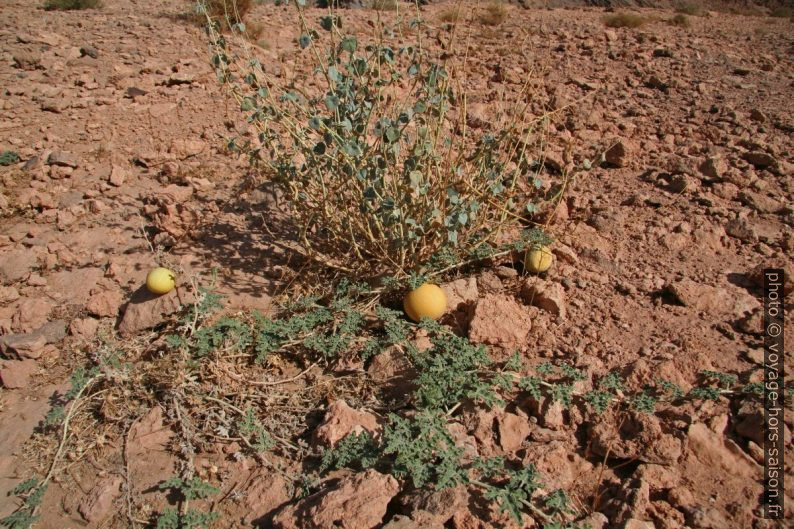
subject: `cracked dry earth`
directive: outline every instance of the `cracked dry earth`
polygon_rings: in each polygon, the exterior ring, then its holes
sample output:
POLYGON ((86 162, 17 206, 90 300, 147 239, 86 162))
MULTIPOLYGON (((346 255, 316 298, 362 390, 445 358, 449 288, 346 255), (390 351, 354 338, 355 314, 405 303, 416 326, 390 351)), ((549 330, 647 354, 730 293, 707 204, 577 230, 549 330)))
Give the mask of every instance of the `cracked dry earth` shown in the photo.
MULTIPOLYGON (((552 172, 606 150, 607 163, 578 178, 553 221, 555 264, 545 277, 520 278, 520 269, 507 261, 445 284, 451 303, 466 315, 462 328, 472 340, 490 345, 495 360, 518 348, 530 365, 558 358, 597 376, 619 369, 632 390, 659 376, 689 389, 704 369, 738 374, 743 381, 759 381, 762 357, 759 267, 785 267, 790 305, 794 214, 794 106, 794 33, 791 20, 708 13, 684 28, 667 23, 672 11, 644 10, 657 20, 637 29, 606 29, 596 9, 526 9, 508 5, 508 18, 496 28, 471 19, 467 78, 472 129, 487 128, 494 104, 531 76, 537 111, 561 109, 550 138, 547 167, 552 172)), ((217 269, 216 290, 225 295, 226 309, 270 309, 271 299, 294 279, 289 227, 270 192, 246 184, 247 163, 225 153, 225 138, 247 132, 237 107, 216 82, 203 32, 183 17, 189 8, 182 1, 110 0, 102 10, 48 13, 21 0, 6 0, 1 7, 0 149, 17 151, 22 161, 2 169, 0 236, 0 379, 0 517, 11 513, 19 503, 6 492, 28 475, 37 450, 28 441, 49 408, 51 395, 64 390, 78 350, 115 340, 150 341, 150 330, 186 301, 178 291, 154 303, 141 290, 147 269, 162 262, 205 285, 217 269)), ((601 490, 593 527, 727 528, 786 527, 759 518, 762 411, 752 402, 720 400, 667 409, 654 415, 586 422, 577 412, 516 402, 506 408, 462 415, 459 434, 476 453, 535 463, 553 485, 567 489, 586 508, 601 490)), ((479 519, 464 493, 424 501, 399 496, 395 479, 371 471, 346 479, 307 505, 292 499, 293 488, 279 476, 258 470, 256 460, 235 461, 221 448, 197 455, 198 465, 223 492, 206 505, 223 516, 217 526, 325 527, 340 511, 350 513, 343 527, 518 527, 509 518, 492 513, 479 519)), ((76 455, 47 491, 38 528, 142 526, 131 513, 155 513, 169 502, 156 485, 178 469, 172 421, 156 406, 130 426, 127 438, 98 439, 76 455)), ((261 4, 249 17, 263 25, 261 61, 277 75, 289 76, 297 25, 292 9, 261 4)), ((324 435, 306 426, 305 439, 339 440, 337 428, 366 427, 369 416, 330 402, 324 435)), ((449 33, 439 16, 451 3, 422 7, 430 49, 449 33)), ((369 32, 373 11, 344 12, 347 32, 369 32)), ((786 475, 790 477, 792 413, 786 419, 786 475)), ((784 341, 794 343, 790 309, 784 341)), ((794 514, 794 497, 786 498, 787 518, 794 514)), ((383 376, 372 368, 359 376, 383 376)))

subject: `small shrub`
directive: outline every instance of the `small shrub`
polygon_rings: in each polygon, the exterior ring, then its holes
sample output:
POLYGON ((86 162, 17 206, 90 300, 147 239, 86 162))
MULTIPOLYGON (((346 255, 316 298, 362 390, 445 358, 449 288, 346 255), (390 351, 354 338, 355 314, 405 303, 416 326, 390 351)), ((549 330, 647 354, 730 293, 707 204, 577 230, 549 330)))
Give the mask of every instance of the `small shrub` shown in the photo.
POLYGON ((672 17, 669 21, 672 25, 680 27, 689 27, 691 24, 689 19, 685 14, 678 13, 672 17))
POLYGON ((778 18, 790 18, 794 17, 794 8, 788 7, 779 7, 774 9, 770 12, 770 16, 778 18))
POLYGON ((398 0, 371 0, 369 3, 369 8, 380 11, 396 11, 398 8, 398 0))
POLYGON ((460 6, 456 6, 456 7, 444 9, 439 15, 439 21, 446 23, 457 23, 461 17, 461 11, 460 6))
MULTIPOLYGON (((312 28, 297 5, 303 26, 296 63, 314 72, 316 82, 298 86, 278 83, 268 76, 253 56, 241 61, 232 50, 233 40, 220 37, 216 22, 209 32, 215 48, 214 63, 219 80, 226 84, 259 134, 254 142, 229 142, 230 149, 249 154, 252 163, 281 188, 292 210, 297 236, 306 256, 317 262, 368 280, 391 275, 403 279, 414 273, 425 273, 433 259, 445 252, 456 257, 447 267, 495 252, 508 228, 536 210, 542 198, 537 151, 546 129, 542 119, 522 114, 496 130, 483 132, 468 130, 461 108, 462 96, 453 91, 454 81, 443 64, 434 63, 422 46, 393 41, 393 31, 383 32, 376 44, 366 44, 345 33, 338 15, 321 16, 318 29, 312 28)), ((505 13, 505 7, 496 4, 495 13, 505 13)))
POLYGON ((501 3, 495 2, 486 6, 483 12, 479 14, 477 20, 484 25, 496 26, 501 24, 507 17, 507 8, 501 3))
POLYGON ((47 0, 44 6, 44 10, 76 10, 93 9, 101 7, 103 1, 99 0, 47 0))
POLYGON ((688 2, 683 3, 679 4, 675 7, 675 12, 682 15, 699 16, 703 14, 702 8, 699 4, 688 2))
POLYGON ((19 163, 20 159, 19 155, 14 151, 7 150, 9 151, 3 151, 0 155, 0 166, 6 166, 13 165, 19 163))
POLYGON ((603 20, 604 24, 608 27, 615 28, 637 28, 647 23, 648 19, 640 15, 632 13, 617 13, 604 17, 603 20))
POLYGON ((230 25, 240 23, 244 20, 254 5, 251 0, 203 0, 206 7, 207 13, 212 20, 217 21, 227 21, 230 25))

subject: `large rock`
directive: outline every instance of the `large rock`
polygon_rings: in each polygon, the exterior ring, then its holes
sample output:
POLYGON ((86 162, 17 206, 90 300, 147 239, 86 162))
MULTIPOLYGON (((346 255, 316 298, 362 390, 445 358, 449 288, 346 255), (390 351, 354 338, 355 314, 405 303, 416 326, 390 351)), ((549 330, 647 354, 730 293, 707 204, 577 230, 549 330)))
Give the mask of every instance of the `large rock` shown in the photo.
POLYGON ((184 301, 180 299, 178 288, 173 290, 167 294, 161 295, 152 294, 146 287, 142 285, 132 296, 128 303, 118 328, 119 334, 123 337, 128 337, 142 330, 152 328, 164 322, 166 317, 177 312, 181 307, 184 301))
POLYGON ((764 285, 764 269, 784 269, 784 277, 783 292, 787 295, 794 291, 794 266, 787 260, 779 258, 769 260, 758 265, 746 274, 749 281, 758 289, 763 289, 764 285))
POLYGON ((531 312, 527 307, 519 303, 511 296, 495 294, 489 294, 478 301, 470 326, 469 337, 474 342, 501 347, 507 350, 513 350, 523 348, 526 344, 526 339, 531 327, 531 312))
POLYGON ((338 484, 314 494, 280 511, 273 519, 273 526, 278 529, 373 529, 381 524, 389 503, 399 490, 399 484, 393 477, 371 470, 343 478, 338 484))
POLYGON ((332 446, 352 433, 358 434, 365 431, 376 436, 380 430, 377 417, 373 413, 352 409, 344 400, 337 400, 328 407, 323 424, 319 426, 315 432, 315 439, 325 445, 332 446))

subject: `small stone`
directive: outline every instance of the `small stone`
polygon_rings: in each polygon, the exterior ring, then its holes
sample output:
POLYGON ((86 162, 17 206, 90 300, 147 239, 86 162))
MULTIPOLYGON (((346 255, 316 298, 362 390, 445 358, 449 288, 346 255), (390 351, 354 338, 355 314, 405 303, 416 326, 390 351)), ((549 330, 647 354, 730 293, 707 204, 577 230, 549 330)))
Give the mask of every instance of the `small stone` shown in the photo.
POLYGON ((290 500, 287 484, 285 480, 280 474, 272 472, 261 471, 252 477, 250 485, 246 488, 245 503, 247 510, 245 518, 247 523, 266 517, 275 510, 290 500))
POLYGON ((77 318, 70 323, 69 331, 71 335, 87 339, 91 339, 96 335, 99 325, 99 321, 93 318, 77 318))
POLYGON ((762 122, 762 123, 767 121, 768 119, 766 115, 761 111, 758 109, 752 109, 750 113, 750 117, 753 121, 762 122))
POLYGON ((0 380, 5 388, 10 389, 18 389, 27 387, 30 376, 36 371, 37 367, 35 360, 29 359, 23 360, 7 360, 0 362, 0 380))
POLYGON ((511 296, 496 294, 488 294, 477 302, 473 317, 470 325, 469 338, 476 343, 480 343, 497 346, 512 351, 526 346, 526 338, 532 326, 532 317, 528 308, 520 304, 511 296))
POLYGON ((57 343, 66 336, 66 322, 60 320, 56 320, 45 324, 33 332, 24 334, 7 334, 0 337, 0 353, 6 356, 12 356, 18 358, 38 358, 46 345, 57 343))
POLYGON ((191 84, 195 81, 195 77, 193 74, 183 73, 173 73, 169 78, 165 84, 168 86, 191 84))
POLYGON ((605 153, 605 160, 607 164, 618 168, 627 166, 630 160, 631 155, 633 151, 633 145, 626 140, 620 140, 609 147, 609 148, 605 153))
MULTIPOLYGON (((121 337, 128 337, 142 330, 154 327, 165 321, 166 317, 177 312, 184 302, 180 297, 179 288, 173 290, 167 294, 159 295, 152 294, 144 285, 134 292, 128 303, 118 329, 121 337)), ((191 302, 185 298, 184 303, 191 302)))
POLYGON ((134 86, 131 86, 126 89, 125 93, 125 97, 129 99, 135 99, 139 97, 142 97, 148 94, 148 91, 134 86))
POLYGON ((92 58, 97 59, 99 55, 99 51, 94 47, 89 45, 85 45, 80 48, 81 57, 87 56, 92 58))
POLYGON ((124 481, 122 477, 117 475, 112 475, 98 482, 90 491, 80 504, 78 510, 82 517, 88 522, 97 522, 106 518, 112 511, 113 503, 121 494, 121 486, 124 481))
POLYGON ((396 478, 371 469, 344 478, 335 485, 302 499, 296 503, 288 506, 275 515, 272 525, 277 529, 371 529, 380 525, 385 515, 390 501, 398 492, 400 488, 396 478))
POLYGON ((754 225, 745 218, 736 218, 728 222, 725 226, 725 232, 729 235, 747 243, 757 242, 759 238, 758 232, 754 225))
POLYGON ((412 363, 401 349, 393 347, 380 353, 373 358, 368 368, 367 372, 377 388, 393 398, 399 398, 411 394, 415 388, 413 381, 417 375, 412 363))
POLYGON ((437 490, 417 489, 400 497, 399 502, 401 506, 401 511, 410 514, 411 520, 417 523, 419 527, 442 526, 451 519, 456 512, 466 507, 470 498, 464 486, 460 486, 437 490))
POLYGON ((74 168, 78 168, 78 162, 76 157, 72 154, 60 151, 53 151, 47 159, 47 164, 50 165, 60 166, 74 168))
POLYGON ((662 58, 672 58, 673 54, 671 50, 667 48, 656 48, 653 52, 653 57, 662 58))
POLYGON ((477 280, 474 276, 467 278, 463 278, 439 285, 444 292, 447 298, 448 310, 455 311, 465 305, 475 303, 479 296, 477 280))
POLYGON ((499 443, 502 449, 507 453, 511 454, 518 450, 523 444, 530 432, 528 420, 516 414, 506 412, 497 418, 497 429, 499 436, 499 443))
POLYGON ((724 159, 717 157, 710 157, 700 164, 698 169, 702 174, 711 179, 717 180, 721 179, 728 170, 728 165, 724 159))
POLYGON ((120 166, 113 164, 108 180, 109 183, 114 186, 119 187, 123 185, 126 179, 127 174, 125 169, 120 166))
POLYGON ((314 436, 316 441, 327 446, 332 446, 352 433, 360 434, 365 431, 375 436, 379 435, 380 429, 377 416, 369 412, 352 409, 344 400, 337 400, 328 407, 323 424, 318 427, 314 436))
POLYGON ((565 289, 560 283, 545 280, 535 277, 531 277, 526 280, 522 287, 522 297, 527 303, 538 307, 559 317, 564 319, 567 315, 565 289))
POLYGON ((114 317, 118 315, 119 309, 123 301, 123 296, 121 292, 117 290, 112 290, 95 294, 89 299, 86 305, 86 309, 89 314, 99 317, 114 317))
POLYGON ((758 169, 763 169, 779 165, 777 159, 768 153, 761 151, 753 151, 744 154, 742 157, 758 169))

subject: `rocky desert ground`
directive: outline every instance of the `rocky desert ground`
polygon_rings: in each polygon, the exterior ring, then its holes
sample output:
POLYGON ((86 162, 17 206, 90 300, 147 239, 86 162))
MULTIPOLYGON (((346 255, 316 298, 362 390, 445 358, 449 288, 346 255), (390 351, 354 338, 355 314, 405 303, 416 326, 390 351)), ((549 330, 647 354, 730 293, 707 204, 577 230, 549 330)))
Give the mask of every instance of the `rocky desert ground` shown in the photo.
MULTIPOLYGON (((0 515, 11 528, 143 527, 414 528, 568 527, 527 506, 521 524, 473 487, 424 488, 380 467, 317 471, 321 454, 353 431, 379 435, 390 412, 412 417, 411 405, 400 401, 415 368, 396 347, 370 358, 344 353, 333 359, 308 360, 291 354, 273 354, 258 364, 214 335, 203 335, 210 361, 186 359, 168 344, 167 335, 191 326, 191 304, 208 299, 201 286, 223 296, 208 324, 256 310, 268 316, 299 293, 315 292, 327 278, 293 251, 282 201, 263 179, 252 177, 247 159, 228 150, 228 138, 252 135, 238 104, 215 78, 207 36, 191 16, 191 3, 174 0, 106 0, 100 9, 46 12, 35 1, 5 0, 1 4, 0 151, 7 152, 0 170, 0 515), (163 297, 151 296, 143 286, 148 270, 161 264, 178 272, 179 287, 163 297)), ((543 173, 560 176, 588 159, 593 167, 572 181, 556 211, 546 217, 555 264, 542 276, 528 274, 509 256, 442 277, 451 313, 440 322, 486 350, 499 370, 517 350, 521 376, 544 364, 573 367, 576 396, 594 389, 612 371, 623 380, 618 396, 641 393, 646 385, 663 378, 687 393, 698 387, 742 387, 763 380, 761 269, 779 266, 787 271, 785 344, 794 343, 790 306, 794 265, 794 22, 763 7, 735 12, 710 6, 690 16, 668 7, 630 9, 646 22, 638 27, 609 27, 604 18, 629 10, 500 3, 495 19, 488 3, 464 2, 456 20, 454 3, 433 2, 418 9, 428 50, 463 65, 463 48, 446 49, 453 26, 465 36, 468 127, 475 132, 492 127, 499 103, 529 84, 533 111, 552 113, 543 173)), ((465 400, 447 413, 449 435, 469 460, 500 456, 514 468, 535 464, 547 491, 565 490, 571 510, 554 518, 595 528, 790 528, 794 497, 786 491, 786 520, 762 520, 763 410, 757 395, 727 389, 714 397, 658 403, 651 413, 620 405, 596 415, 581 398, 570 403, 511 389, 492 407, 465 400)), ((294 7, 262 2, 245 17, 264 68, 278 78, 292 77, 300 30, 294 7)), ((371 36, 376 18, 417 17, 417 8, 400 2, 399 10, 341 9, 345 32, 371 36)), ((792 479, 791 399, 785 421, 785 476, 792 479)), ((317 20, 328 10, 306 7, 306 19, 317 20)), ((411 326, 412 341, 428 340, 411 326)), ((789 344, 783 369, 792 368, 789 344)))

